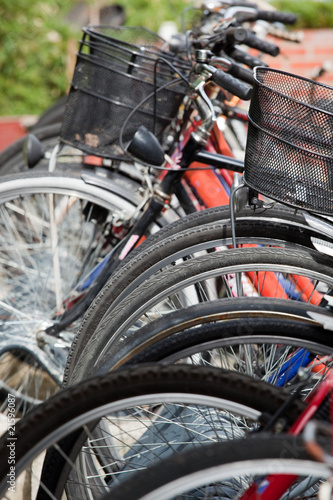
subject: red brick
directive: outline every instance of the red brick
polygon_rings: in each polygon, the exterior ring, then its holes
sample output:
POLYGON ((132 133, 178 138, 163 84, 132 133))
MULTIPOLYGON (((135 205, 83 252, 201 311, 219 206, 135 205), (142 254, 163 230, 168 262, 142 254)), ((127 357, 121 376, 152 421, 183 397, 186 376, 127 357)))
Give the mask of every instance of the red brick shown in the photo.
POLYGON ((310 70, 318 66, 318 60, 305 61, 299 60, 296 62, 297 61, 293 61, 292 66, 296 68, 301 68, 306 70, 308 69, 310 70))
POLYGON ((302 30, 304 35, 304 42, 307 43, 307 42, 315 40, 316 42, 314 43, 331 43, 333 36, 333 30, 329 29, 318 29, 316 30, 308 29, 306 30, 302 30))
POLYGON ((282 62, 278 60, 273 60, 275 61, 270 64, 271 69, 272 68, 278 69, 280 70, 284 69, 284 66, 282 62))
POLYGON ((20 121, 13 118, 2 118, 0 121, 0 151, 1 151, 18 139, 26 134, 26 130, 20 121))
POLYGON ((320 82, 333 87, 333 74, 328 74, 330 75, 325 74, 324 76, 317 80, 320 82))
POLYGON ((306 47, 303 44, 301 45, 287 44, 289 45, 284 44, 282 47, 279 43, 280 51, 280 55, 285 54, 289 56, 305 56, 307 51, 306 47))
POLYGON ((316 46, 313 48, 314 52, 314 54, 321 54, 333 57, 333 42, 331 45, 327 46, 316 46))

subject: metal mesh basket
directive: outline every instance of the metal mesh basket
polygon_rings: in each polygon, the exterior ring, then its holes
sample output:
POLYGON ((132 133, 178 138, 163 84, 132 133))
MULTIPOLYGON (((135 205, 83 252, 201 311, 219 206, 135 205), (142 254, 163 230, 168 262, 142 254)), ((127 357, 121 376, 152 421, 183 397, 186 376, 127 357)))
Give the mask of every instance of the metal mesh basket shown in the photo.
POLYGON ((112 27, 92 27, 84 29, 84 35, 80 45, 70 91, 67 102, 60 136, 62 141, 88 153, 114 159, 124 159, 124 151, 122 145, 131 139, 140 125, 144 125, 160 139, 163 133, 175 117, 187 91, 187 84, 179 75, 188 75, 189 64, 163 51, 164 40, 154 33, 144 28, 112 27))
POLYGON ((254 71, 255 83, 249 111, 249 127, 245 159, 245 181, 250 187, 271 198, 297 207, 325 214, 333 214, 333 88, 308 79, 269 68, 257 67, 254 71))

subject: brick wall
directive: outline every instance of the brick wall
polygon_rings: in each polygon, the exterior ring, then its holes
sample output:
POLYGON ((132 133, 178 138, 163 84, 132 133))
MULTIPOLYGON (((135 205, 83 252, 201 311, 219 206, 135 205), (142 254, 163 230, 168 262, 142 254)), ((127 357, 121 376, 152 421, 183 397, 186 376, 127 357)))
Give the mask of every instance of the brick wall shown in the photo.
POLYGON ((25 117, 0 117, 0 152, 10 145, 12 143, 20 138, 25 135, 27 130, 25 117))
POLYGON ((319 30, 303 30, 304 36, 304 40, 300 43, 279 40, 271 38, 271 41, 275 42, 280 48, 280 54, 275 58, 266 56, 265 61, 272 67, 302 76, 312 78, 313 71, 324 63, 329 63, 330 69, 317 81, 333 86, 333 29, 323 29, 319 30))

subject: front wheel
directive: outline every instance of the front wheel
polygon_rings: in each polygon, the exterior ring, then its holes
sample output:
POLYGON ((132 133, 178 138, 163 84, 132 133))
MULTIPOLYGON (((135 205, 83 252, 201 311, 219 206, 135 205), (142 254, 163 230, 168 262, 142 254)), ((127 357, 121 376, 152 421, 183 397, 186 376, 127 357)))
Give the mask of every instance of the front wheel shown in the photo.
POLYGON ((120 211, 134 212, 135 205, 119 194, 116 175, 112 192, 83 182, 80 169, 55 173, 31 172, 3 177, 0 186, 0 273, 2 282, 0 304, 1 337, 0 342, 0 387, 6 398, 7 392, 14 393, 20 403, 19 408, 22 413, 29 406, 39 402, 54 392, 61 383, 68 349, 71 343, 76 325, 72 324, 57 336, 48 333, 47 328, 60 320, 66 312, 77 305, 98 278, 103 265, 111 254, 119 238, 111 233, 113 216, 120 211))
MULTIPOLYGON (((182 452, 192 446, 202 448, 212 442, 233 440, 259 428, 291 398, 288 392, 237 373, 218 369, 180 365, 166 366, 147 365, 118 371, 84 381, 59 393, 35 408, 16 424, 16 470, 18 485, 20 479, 19 475, 25 473, 24 485, 32 481, 40 485, 38 500, 61 499, 66 487, 67 498, 95 499, 124 481, 136 471, 148 468, 175 452, 182 452), (40 470, 41 455, 48 448, 40 479, 33 476, 40 470)), ((289 427, 306 408, 302 401, 295 399, 289 403, 286 422, 289 427)), ((4 459, 0 464, 0 497, 8 488, 9 464, 4 459)), ((10 436, 7 432, 0 440, 0 454, 5 457, 10 436)))

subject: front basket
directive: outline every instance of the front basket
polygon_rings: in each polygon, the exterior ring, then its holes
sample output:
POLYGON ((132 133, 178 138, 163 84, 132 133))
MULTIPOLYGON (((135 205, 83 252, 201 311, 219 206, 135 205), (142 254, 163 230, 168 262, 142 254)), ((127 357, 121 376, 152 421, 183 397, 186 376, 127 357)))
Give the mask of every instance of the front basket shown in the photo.
POLYGON ((162 39, 145 28, 108 27, 84 28, 84 36, 81 42, 60 135, 63 142, 90 154, 115 159, 124 159, 123 145, 131 139, 140 125, 144 125, 160 139, 165 130, 176 116, 187 90, 187 83, 179 76, 188 73, 189 67, 185 62, 163 51, 162 39))
POLYGON ((246 150, 244 179, 251 188, 271 198, 296 207, 325 214, 333 214, 333 88, 308 79, 269 68, 257 67, 254 72, 255 82, 249 113, 249 127, 246 150))

